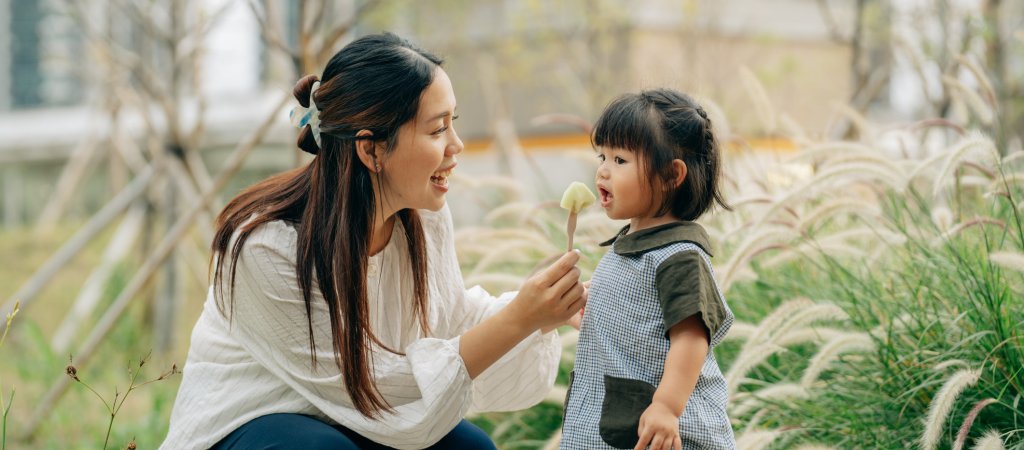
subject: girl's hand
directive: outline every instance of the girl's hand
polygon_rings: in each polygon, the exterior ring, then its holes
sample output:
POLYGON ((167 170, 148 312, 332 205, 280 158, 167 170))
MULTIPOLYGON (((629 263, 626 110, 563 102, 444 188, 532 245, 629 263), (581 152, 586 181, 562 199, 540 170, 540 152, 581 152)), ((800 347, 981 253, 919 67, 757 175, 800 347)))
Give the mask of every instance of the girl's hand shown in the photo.
POLYGON ((654 401, 642 414, 638 431, 639 441, 633 450, 644 450, 649 444, 651 450, 681 450, 682 446, 679 431, 678 418, 667 405, 654 401))
POLYGON ((582 307, 585 301, 583 285, 579 282, 580 270, 574 266, 579 261, 579 254, 575 252, 567 252, 550 266, 527 279, 522 286, 516 297, 508 306, 509 312, 523 326, 533 330, 549 330, 568 322, 582 307))

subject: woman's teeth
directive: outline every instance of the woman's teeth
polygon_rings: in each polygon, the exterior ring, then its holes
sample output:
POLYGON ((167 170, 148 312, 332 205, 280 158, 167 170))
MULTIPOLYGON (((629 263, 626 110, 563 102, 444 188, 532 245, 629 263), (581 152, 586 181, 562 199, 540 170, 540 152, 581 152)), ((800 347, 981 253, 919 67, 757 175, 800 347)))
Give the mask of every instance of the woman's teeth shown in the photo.
POLYGON ((449 170, 439 171, 434 173, 430 178, 433 183, 443 186, 448 186, 448 178, 452 172, 452 169, 447 169, 449 170))

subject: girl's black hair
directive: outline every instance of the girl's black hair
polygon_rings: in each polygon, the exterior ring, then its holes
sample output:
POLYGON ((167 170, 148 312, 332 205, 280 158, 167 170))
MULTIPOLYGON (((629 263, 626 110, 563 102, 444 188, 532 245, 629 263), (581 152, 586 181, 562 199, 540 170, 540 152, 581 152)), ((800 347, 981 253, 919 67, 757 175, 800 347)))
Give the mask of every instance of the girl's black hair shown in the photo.
POLYGON ((654 216, 661 216, 668 213, 681 220, 696 220, 716 203, 726 210, 732 210, 724 201, 719 185, 720 167, 719 147, 712 130, 712 124, 703 108, 687 95, 671 89, 661 88, 622 95, 610 103, 598 119, 593 131, 592 142, 595 147, 622 148, 638 154, 643 172, 647 174, 655 201, 661 202, 654 216), (687 169, 685 179, 677 188, 672 184, 675 177, 671 162, 675 159, 683 160, 687 169))

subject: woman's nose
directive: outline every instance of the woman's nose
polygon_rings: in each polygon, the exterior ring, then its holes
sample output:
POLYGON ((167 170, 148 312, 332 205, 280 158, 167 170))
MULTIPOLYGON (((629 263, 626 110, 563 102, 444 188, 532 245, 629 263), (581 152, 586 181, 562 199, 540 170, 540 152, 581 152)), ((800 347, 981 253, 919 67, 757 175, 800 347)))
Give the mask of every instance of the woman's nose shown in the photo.
POLYGON ((462 152, 464 148, 464 144, 457 134, 453 128, 452 133, 454 140, 446 147, 446 153, 450 155, 454 155, 462 152))

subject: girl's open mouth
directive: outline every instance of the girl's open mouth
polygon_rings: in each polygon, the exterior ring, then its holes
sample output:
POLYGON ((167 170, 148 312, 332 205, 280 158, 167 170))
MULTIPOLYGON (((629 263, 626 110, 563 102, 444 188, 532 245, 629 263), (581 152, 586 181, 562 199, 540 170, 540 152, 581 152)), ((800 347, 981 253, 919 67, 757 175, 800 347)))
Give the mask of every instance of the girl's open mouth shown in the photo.
POLYGON ((603 188, 598 187, 598 192, 599 190, 600 203, 602 207, 606 207, 610 204, 612 197, 611 193, 603 188))

